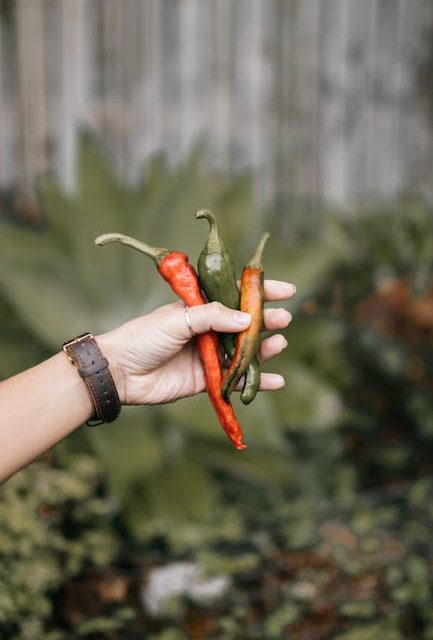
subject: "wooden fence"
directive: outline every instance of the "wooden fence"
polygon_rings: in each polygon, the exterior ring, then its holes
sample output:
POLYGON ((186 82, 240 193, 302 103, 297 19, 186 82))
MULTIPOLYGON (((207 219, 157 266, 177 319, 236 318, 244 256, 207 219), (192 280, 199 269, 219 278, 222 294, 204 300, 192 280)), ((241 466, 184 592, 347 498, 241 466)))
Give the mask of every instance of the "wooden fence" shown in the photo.
POLYGON ((258 173, 261 197, 275 199, 283 196, 309 203, 327 201, 343 205, 363 197, 391 196, 404 187, 429 188, 433 156, 432 94, 433 46, 433 3, 429 0, 0 0, 0 188, 28 192, 34 176, 50 167, 56 170, 66 188, 73 188, 77 125, 85 123, 98 132, 113 154, 120 173, 132 181, 139 165, 156 150, 166 150, 173 161, 180 159, 200 136, 206 142, 207 160, 212 167, 227 173, 252 168, 258 173))

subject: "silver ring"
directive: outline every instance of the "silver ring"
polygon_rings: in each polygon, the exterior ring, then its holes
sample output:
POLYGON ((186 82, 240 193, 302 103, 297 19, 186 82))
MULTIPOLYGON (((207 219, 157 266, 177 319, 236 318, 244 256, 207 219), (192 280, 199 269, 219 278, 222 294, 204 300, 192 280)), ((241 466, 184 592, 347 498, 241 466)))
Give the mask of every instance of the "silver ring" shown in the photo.
POLYGON ((190 317, 188 312, 189 308, 187 305, 184 305, 184 309, 185 319, 187 325, 191 333, 192 338, 193 337, 197 335, 195 331, 193 330, 190 317))

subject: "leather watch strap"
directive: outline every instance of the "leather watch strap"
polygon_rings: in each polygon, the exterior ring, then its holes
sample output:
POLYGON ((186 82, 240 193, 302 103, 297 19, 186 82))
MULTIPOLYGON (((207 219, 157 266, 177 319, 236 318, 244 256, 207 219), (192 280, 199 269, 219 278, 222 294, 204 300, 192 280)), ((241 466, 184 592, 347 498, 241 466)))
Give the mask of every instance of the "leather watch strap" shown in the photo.
POLYGON ((76 366, 87 387, 95 409, 95 415, 87 424, 93 426, 114 421, 120 413, 121 405, 115 384, 108 367, 108 362, 101 352, 92 334, 86 333, 63 344, 63 349, 72 363, 76 366))

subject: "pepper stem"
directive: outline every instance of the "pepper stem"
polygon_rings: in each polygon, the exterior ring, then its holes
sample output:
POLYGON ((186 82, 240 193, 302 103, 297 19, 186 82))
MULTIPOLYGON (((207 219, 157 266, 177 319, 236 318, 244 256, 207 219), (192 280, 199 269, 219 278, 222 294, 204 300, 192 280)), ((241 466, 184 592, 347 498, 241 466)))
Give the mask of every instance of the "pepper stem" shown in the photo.
POLYGON ((132 237, 123 234, 115 233, 106 233, 98 236, 95 240, 95 244, 102 246, 111 242, 119 242, 131 247, 139 252, 148 256, 153 260, 157 268, 158 268, 162 259, 170 253, 168 249, 160 247, 152 247, 132 237))
POLYGON ((257 246, 255 253, 247 264, 246 267, 250 268, 259 269, 261 270, 263 268, 261 263, 262 259, 263 251, 266 243, 270 236, 270 233, 266 231, 262 235, 257 246))
POLYGON ((225 248, 221 239, 219 235, 217 226, 214 214, 209 210, 203 209, 195 213, 195 218, 200 219, 205 218, 209 222, 210 228, 208 236, 206 243, 206 247, 207 253, 221 253, 225 252, 225 248))

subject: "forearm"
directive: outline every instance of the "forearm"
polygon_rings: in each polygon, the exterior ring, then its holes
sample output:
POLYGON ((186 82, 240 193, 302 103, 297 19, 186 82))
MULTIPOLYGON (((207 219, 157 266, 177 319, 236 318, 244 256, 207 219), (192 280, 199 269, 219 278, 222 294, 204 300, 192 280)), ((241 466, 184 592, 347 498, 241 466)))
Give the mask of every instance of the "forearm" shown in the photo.
POLYGON ((64 353, 60 353, 34 367, 0 383, 0 481, 4 480, 42 453, 48 450, 82 424, 93 414, 93 406, 85 385, 79 376, 76 369, 68 360, 64 353))
MULTIPOLYGON (((109 369, 121 404, 152 404, 169 402, 201 392, 204 386, 203 368, 191 337, 211 331, 237 332, 249 325, 250 317, 216 303, 195 306, 188 310, 192 327, 186 322, 183 304, 173 303, 156 310, 152 313, 130 321, 111 331, 95 337, 97 344, 109 364, 109 369)), ((61 352, 44 362, 7 380, 0 382, 0 481, 4 480, 71 433, 93 415, 94 407, 86 385, 75 366, 69 360, 65 353, 61 352)), ((265 339, 260 348, 259 359, 263 362, 280 353, 287 343, 283 336, 274 335, 265 339)), ((283 309, 267 309, 264 316, 265 330, 285 329, 290 320, 290 314, 283 309)), ((295 292, 292 284, 276 281, 265 281, 265 292, 268 300, 280 300, 288 298, 295 292)), ((279 389, 285 381, 277 374, 263 373, 261 381, 261 390, 279 389)))

